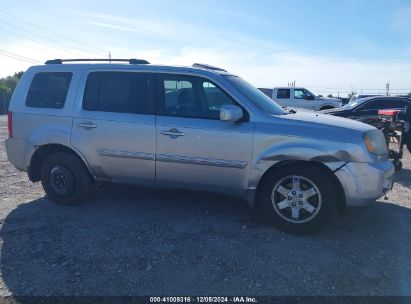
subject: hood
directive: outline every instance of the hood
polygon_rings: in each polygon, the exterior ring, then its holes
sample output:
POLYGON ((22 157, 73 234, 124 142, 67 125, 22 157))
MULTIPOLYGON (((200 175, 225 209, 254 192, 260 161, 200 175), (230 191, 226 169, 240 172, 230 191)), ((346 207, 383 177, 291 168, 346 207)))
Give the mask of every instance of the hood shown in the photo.
POLYGON ((333 129, 345 129, 348 131, 359 131, 361 133, 376 129, 372 126, 355 120, 329 115, 325 115, 321 113, 301 111, 297 111, 297 113, 291 114, 282 115, 282 118, 293 124, 300 125, 300 127, 313 128, 324 128, 333 133, 333 129))

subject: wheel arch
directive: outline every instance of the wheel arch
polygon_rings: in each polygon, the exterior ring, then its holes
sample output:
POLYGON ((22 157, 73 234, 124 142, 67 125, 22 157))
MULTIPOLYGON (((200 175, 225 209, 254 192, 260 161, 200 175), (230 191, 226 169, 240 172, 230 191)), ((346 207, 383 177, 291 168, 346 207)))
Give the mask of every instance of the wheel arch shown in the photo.
POLYGON ((277 163, 268 168, 263 174, 259 180, 256 187, 255 192, 253 196, 252 205, 257 206, 259 199, 259 195, 262 186, 269 175, 276 170, 292 165, 300 164, 303 165, 311 165, 315 166, 322 171, 332 179, 336 187, 337 193, 337 211, 341 214, 345 212, 346 206, 346 198, 344 189, 341 183, 335 174, 333 170, 323 163, 315 161, 291 160, 285 160, 277 163))
POLYGON ((37 146, 30 158, 29 166, 27 171, 29 178, 32 182, 36 182, 40 180, 41 171, 41 167, 45 159, 50 155, 54 153, 61 152, 68 153, 78 158, 84 165, 89 173, 90 177, 95 178, 92 174, 88 164, 84 157, 79 153, 73 149, 65 145, 57 143, 51 143, 53 144, 48 144, 37 146))

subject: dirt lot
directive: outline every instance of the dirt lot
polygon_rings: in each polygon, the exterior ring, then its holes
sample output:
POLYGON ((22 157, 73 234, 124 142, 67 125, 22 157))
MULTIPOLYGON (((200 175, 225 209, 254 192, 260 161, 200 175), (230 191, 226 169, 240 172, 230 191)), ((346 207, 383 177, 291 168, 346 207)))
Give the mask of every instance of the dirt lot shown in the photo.
POLYGON ((0 214, 1 260, 0 295, 253 295, 411 295, 411 159, 409 153, 405 155, 404 169, 396 175, 396 184, 387 201, 381 200, 371 207, 350 210, 341 218, 336 219, 330 227, 319 234, 303 237, 288 235, 268 226, 252 221, 246 204, 241 201, 202 193, 175 191, 156 191, 117 186, 107 187, 93 194, 84 206, 73 208, 56 206, 45 198, 41 185, 29 182, 25 173, 18 172, 8 163, 4 149, 4 140, 6 136, 6 120, 3 115, 0 119, 0 214))

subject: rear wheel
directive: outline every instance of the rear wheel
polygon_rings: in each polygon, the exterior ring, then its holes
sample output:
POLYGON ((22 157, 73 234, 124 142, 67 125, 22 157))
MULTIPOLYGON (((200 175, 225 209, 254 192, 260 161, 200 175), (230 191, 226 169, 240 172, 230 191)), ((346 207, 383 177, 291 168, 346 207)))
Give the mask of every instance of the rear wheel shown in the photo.
POLYGON ((41 179, 44 190, 49 198, 56 203, 63 205, 78 205, 86 198, 91 180, 87 169, 78 157, 68 153, 60 152, 51 155, 45 159, 42 165, 41 172, 41 179))
POLYGON ((337 192, 336 186, 333 180, 325 170, 314 165, 308 164, 295 165, 279 168, 273 171, 264 179, 260 195, 260 203, 262 207, 263 215, 267 218, 277 227, 289 233, 302 234, 306 234, 319 229, 327 225, 331 220, 335 214, 337 209, 337 192))

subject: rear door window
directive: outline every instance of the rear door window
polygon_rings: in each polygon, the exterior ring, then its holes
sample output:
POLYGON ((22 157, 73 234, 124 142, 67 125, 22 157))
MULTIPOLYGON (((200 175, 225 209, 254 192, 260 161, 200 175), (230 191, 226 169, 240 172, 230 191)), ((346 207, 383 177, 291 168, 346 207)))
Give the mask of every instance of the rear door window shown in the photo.
POLYGON ((405 102, 401 100, 397 99, 373 99, 375 100, 371 100, 367 103, 361 107, 361 110, 370 110, 389 109, 393 109, 404 108, 405 106, 405 102))
POLYGON ((36 74, 33 79, 30 86, 26 100, 26 104, 28 107, 43 108, 55 108, 59 109, 63 108, 65 103, 69 88, 72 77, 72 72, 42 72, 36 74))
POLYGON ((83 101, 83 109, 89 111, 111 112, 137 114, 154 114, 155 104, 154 93, 154 79, 151 74, 130 72, 93 72, 88 75, 83 101))
POLYGON ((277 94, 277 98, 282 99, 289 99, 290 97, 290 89, 278 89, 277 94))

